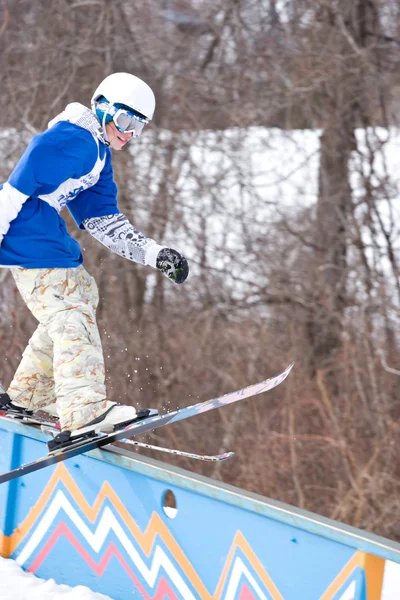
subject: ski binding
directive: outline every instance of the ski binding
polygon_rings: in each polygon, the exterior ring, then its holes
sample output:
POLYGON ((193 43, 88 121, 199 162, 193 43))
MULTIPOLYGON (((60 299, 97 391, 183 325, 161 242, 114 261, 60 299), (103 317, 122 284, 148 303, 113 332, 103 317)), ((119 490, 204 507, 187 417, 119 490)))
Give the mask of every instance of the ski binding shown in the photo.
POLYGON ((291 363, 283 372, 276 376, 233 392, 161 415, 148 416, 143 419, 137 420, 126 427, 110 433, 100 433, 65 446, 56 448, 48 455, 4 473, 0 474, 0 484, 16 478, 90 451, 99 448, 160 428, 168 424, 180 421, 205 412, 255 396, 276 387, 286 379, 295 364, 291 363))

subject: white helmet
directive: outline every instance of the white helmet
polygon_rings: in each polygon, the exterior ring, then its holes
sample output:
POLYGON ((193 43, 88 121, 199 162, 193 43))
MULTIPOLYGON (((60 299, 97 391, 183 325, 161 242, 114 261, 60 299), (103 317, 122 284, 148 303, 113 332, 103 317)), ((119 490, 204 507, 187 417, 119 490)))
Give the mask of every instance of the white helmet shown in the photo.
POLYGON ((100 97, 104 96, 110 104, 122 104, 138 112, 149 120, 151 120, 153 116, 155 108, 155 97, 151 88, 143 80, 131 74, 122 72, 120 73, 114 73, 105 78, 96 89, 91 100, 92 109, 95 113, 96 108, 96 104, 100 97))

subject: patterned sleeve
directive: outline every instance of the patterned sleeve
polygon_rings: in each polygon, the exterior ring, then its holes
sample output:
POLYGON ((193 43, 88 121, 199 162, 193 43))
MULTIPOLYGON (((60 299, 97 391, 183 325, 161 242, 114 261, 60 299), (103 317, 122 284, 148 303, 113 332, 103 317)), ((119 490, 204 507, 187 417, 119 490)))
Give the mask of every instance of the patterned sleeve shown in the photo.
POLYGON ((147 237, 133 227, 126 217, 121 213, 98 217, 96 217, 84 220, 83 224, 85 229, 96 239, 105 246, 115 253, 134 262, 145 265, 156 266, 156 259, 158 252, 164 247, 159 245, 152 239, 147 237))

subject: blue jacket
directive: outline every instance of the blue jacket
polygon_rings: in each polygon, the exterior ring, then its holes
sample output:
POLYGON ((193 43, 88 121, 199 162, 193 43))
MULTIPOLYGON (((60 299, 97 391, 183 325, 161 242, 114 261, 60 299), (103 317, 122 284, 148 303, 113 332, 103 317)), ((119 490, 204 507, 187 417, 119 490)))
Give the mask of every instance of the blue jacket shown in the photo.
MULTIPOLYGON (((65 206, 70 212, 81 229, 85 219, 119 213, 116 197, 117 189, 113 179, 110 150, 95 133, 93 122, 89 128, 64 120, 59 120, 45 132, 34 137, 6 183, 0 186, 0 266, 18 266, 28 268, 75 267, 83 262, 80 246, 68 233, 65 222, 59 213, 65 206)), ((92 111, 81 106, 88 113, 92 111)), ((91 113, 91 118, 97 118, 91 113)))

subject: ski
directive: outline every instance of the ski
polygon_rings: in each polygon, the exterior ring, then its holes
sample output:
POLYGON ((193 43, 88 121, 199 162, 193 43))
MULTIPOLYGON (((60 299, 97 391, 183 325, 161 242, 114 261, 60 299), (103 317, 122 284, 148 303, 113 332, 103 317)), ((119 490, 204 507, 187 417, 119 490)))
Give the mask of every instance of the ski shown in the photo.
POLYGON ((295 364, 291 363, 283 372, 276 376, 225 395, 160 415, 149 417, 131 424, 124 428, 109 434, 101 433, 95 434, 61 449, 56 450, 43 457, 9 471, 0 474, 0 484, 44 468, 98 448, 157 429, 171 423, 177 422, 221 407, 263 393, 276 387, 286 379, 295 364))
MULTIPOLYGON (((123 439, 119 441, 132 446, 152 450, 175 455, 187 458, 204 461, 215 462, 226 460, 234 456, 234 452, 229 452, 213 455, 202 455, 180 450, 167 448, 162 446, 154 445, 147 443, 129 439, 123 439)), ((35 421, 33 416, 32 418, 34 424, 41 424, 40 428, 42 432, 49 435, 54 438, 54 437, 59 431, 59 424, 56 425, 52 423, 44 423, 41 421, 35 421)), ((115 446, 108 445, 106 449, 111 451, 115 446)))
POLYGON ((45 410, 41 409, 35 412, 19 406, 12 404, 10 398, 0 384, 0 417, 26 424, 35 425, 47 425, 51 427, 60 428, 58 417, 55 414, 49 413, 45 410))
MULTIPOLYGON (((214 455, 202 455, 174 449, 164 447, 141 442, 135 440, 127 439, 123 439, 119 441, 121 441, 132 446, 158 451, 183 457, 198 460, 212 462, 216 462, 226 460, 234 456, 234 452, 228 452, 220 454, 214 455)), ((112 451, 112 445, 109 449, 107 446, 106 450, 112 451)))
MULTIPOLYGON (((214 462, 226 460, 230 458, 234 455, 234 452, 230 452, 213 455, 202 455, 150 444, 129 439, 123 439, 119 441, 129 445, 146 449, 158 451, 196 460, 214 462)), ((6 414, 0 414, 0 417, 13 421, 17 421, 26 424, 39 426, 42 432, 53 437, 60 431, 59 422, 56 420, 48 420, 34 414, 21 417, 20 414, 16 417, 6 414)), ((107 446, 107 450, 112 451, 113 446, 107 446)))
POLYGON ((7 412, 0 411, 0 417, 6 420, 14 421, 24 424, 42 426, 53 428, 59 431, 60 428, 58 419, 47 418, 41 416, 36 413, 28 414, 23 414, 7 412))

